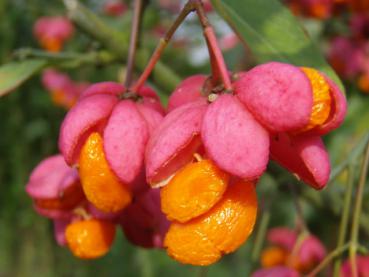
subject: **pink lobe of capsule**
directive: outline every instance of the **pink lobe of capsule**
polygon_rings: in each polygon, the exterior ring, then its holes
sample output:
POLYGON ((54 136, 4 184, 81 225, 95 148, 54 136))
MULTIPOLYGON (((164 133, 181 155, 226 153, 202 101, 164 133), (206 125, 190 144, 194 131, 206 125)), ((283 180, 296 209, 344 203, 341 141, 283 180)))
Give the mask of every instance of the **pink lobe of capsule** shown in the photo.
POLYGON ((236 97, 226 94, 219 96, 208 108, 204 116, 201 134, 202 139, 206 152, 213 161, 222 169, 240 178, 251 180, 258 178, 265 170, 269 159, 269 135, 266 131, 243 106, 236 97))
POLYGON ((169 98, 168 103, 168 112, 170 112, 176 108, 183 105, 197 100, 202 97, 202 89, 208 76, 199 74, 187 78, 180 83, 173 92, 169 98))
POLYGON ((59 148, 65 159, 68 164, 72 165, 76 163, 78 159, 80 150, 86 140, 91 132, 96 131, 100 129, 99 125, 104 124, 109 117, 115 105, 117 104, 118 100, 115 96, 109 95, 92 95, 94 96, 87 97, 78 102, 67 114, 62 123, 60 131, 59 142, 59 148))
POLYGON ((114 108, 105 128, 103 137, 104 141, 104 150, 108 163, 113 171, 123 183, 128 184, 134 181, 140 172, 140 170, 143 165, 144 153, 149 134, 147 124, 133 101, 129 100, 122 100, 114 108))
POLYGON ((281 132, 297 130, 306 126, 309 121, 313 103, 312 87, 308 78, 299 68, 292 65, 276 62, 272 62, 259 65, 247 72, 241 74, 238 80, 234 82, 234 91, 241 101, 259 122, 272 132, 281 132))
POLYGON ((281 133, 271 137, 271 157, 276 161, 293 173, 297 174, 305 183, 318 190, 323 189, 329 180, 330 172, 330 165, 329 156, 321 138, 316 136, 299 136, 295 137, 282 133, 281 133))
POLYGON ((207 107, 206 99, 203 101, 193 102, 182 106, 176 109, 167 115, 149 140, 146 151, 146 173, 149 184, 154 184, 164 180, 190 161, 191 161, 195 152, 201 146, 200 135, 202 120, 207 107))

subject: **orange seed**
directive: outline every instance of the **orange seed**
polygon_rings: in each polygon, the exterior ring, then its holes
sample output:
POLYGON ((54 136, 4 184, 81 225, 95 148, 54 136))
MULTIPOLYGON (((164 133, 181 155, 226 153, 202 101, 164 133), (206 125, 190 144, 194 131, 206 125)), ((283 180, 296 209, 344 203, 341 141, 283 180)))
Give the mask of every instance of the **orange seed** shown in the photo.
POLYGON ((304 127, 302 131, 307 131, 325 123, 329 117, 331 110, 331 103, 330 86, 322 75, 316 70, 311 68, 301 67, 302 70, 310 80, 313 92, 313 104, 312 111, 308 125, 304 127))
POLYGON ((228 174, 222 171, 209 160, 202 160, 195 163, 191 163, 182 168, 172 179, 166 186, 161 189, 161 204, 162 210, 167 216, 169 220, 175 220, 181 222, 185 222, 206 212, 212 208, 221 198, 226 190, 229 178, 228 174))
POLYGON ((105 155, 103 149, 103 140, 99 133, 92 133, 87 140, 81 150, 79 161, 79 170, 81 182, 84 191, 87 199, 98 209, 105 212, 116 212, 123 209, 125 207, 131 202, 131 194, 127 187, 119 181, 116 175, 111 170, 105 158, 105 155))
POLYGON ((116 229, 114 224, 107 221, 100 220, 94 219, 88 219, 90 220, 85 220, 74 222, 68 225, 65 232, 66 241, 69 248, 73 254, 75 256, 82 259, 91 259, 98 258, 106 254, 109 250, 114 240, 115 236, 116 229))
POLYGON ((167 249, 168 254, 176 260, 182 263, 196 265, 209 265, 219 260, 222 255, 234 251, 244 243, 251 233, 255 223, 257 211, 257 199, 254 184, 241 181, 228 186, 227 190, 221 200, 210 210, 206 213, 185 223, 172 222, 164 241, 164 245, 167 249))

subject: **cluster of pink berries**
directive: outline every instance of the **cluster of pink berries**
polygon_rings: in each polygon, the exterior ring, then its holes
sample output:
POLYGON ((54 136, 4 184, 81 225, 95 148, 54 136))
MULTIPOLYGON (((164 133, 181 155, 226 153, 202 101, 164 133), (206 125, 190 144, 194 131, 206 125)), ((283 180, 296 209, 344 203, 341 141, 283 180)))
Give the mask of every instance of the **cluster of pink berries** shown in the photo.
POLYGON ((51 52, 57 52, 61 51, 65 42, 69 40, 72 36, 74 32, 74 28, 70 20, 62 16, 57 16, 55 17, 42 17, 36 21, 35 26, 34 24, 33 30, 34 34, 41 46, 43 48, 51 52))
MULTIPOLYGON (((298 232, 295 230, 282 227, 276 227, 269 230, 267 234, 267 239, 269 246, 264 249, 261 255, 261 259, 260 263, 262 268, 254 272, 251 276, 254 277, 296 277, 305 276, 313 270, 327 255, 326 250, 320 240, 316 237, 306 232, 298 232)), ((363 277, 368 276, 369 270, 369 256, 358 256, 356 260, 356 264, 358 272, 358 277, 363 277)), ((349 277, 353 276, 351 269, 351 263, 348 258, 342 265, 340 269, 340 277, 349 277)), ((316 276, 311 274, 307 276, 316 276)), ((330 272, 328 276, 332 276, 330 272)), ((332 269, 329 270, 331 273, 332 269)))
POLYGON ((252 277, 273 276, 277 277, 296 276, 300 276, 300 274, 307 274, 312 270, 325 258, 326 254, 325 248, 318 238, 306 232, 298 232, 295 230, 282 227, 276 227, 269 230, 267 234, 267 239, 269 246, 262 251, 260 264, 264 269, 260 269, 253 273, 252 277))
POLYGON ((145 180, 143 170, 143 154, 146 143, 150 134, 162 118, 163 110, 155 93, 149 88, 143 88, 139 94, 140 102, 135 102, 130 99, 119 101, 118 97, 125 91, 124 87, 116 83, 107 82, 93 85, 84 91, 75 107, 71 109, 66 118, 61 129, 60 148, 65 157, 58 155, 47 158, 35 168, 26 187, 26 191, 34 201, 34 208, 40 214, 53 220, 55 224, 55 234, 57 241, 60 245, 68 245, 74 254, 81 258, 96 258, 107 253, 111 246, 115 233, 115 225, 120 225, 129 240, 133 243, 143 247, 161 247, 164 235, 168 227, 168 222, 160 209, 160 202, 159 191, 150 189, 145 180), (88 159, 90 155, 104 155, 96 160, 98 166, 89 170, 86 174, 99 176, 86 177, 88 179, 83 186, 84 176, 81 172, 81 166, 90 167, 91 161, 79 164, 75 158, 81 153, 81 146, 91 134, 106 133, 104 147, 111 148, 106 152, 90 152, 82 158, 88 159), (105 155, 109 162, 113 160, 114 168, 119 172, 117 176, 108 168, 104 169, 97 167, 105 165, 99 159, 105 159, 105 155), (114 193, 120 194, 120 190, 114 184, 122 187, 129 187, 123 203, 116 203, 123 198, 114 198, 114 193), (99 184, 90 184, 95 177, 99 184), (106 179, 107 175, 112 176, 117 179, 106 179), (100 227, 93 226, 89 232, 91 222, 100 227), (85 245, 91 242, 95 245, 85 245), (86 236, 90 232, 92 237, 86 236), (109 241, 103 238, 110 237, 109 241))
MULTIPOLYGON (((329 156, 320 137, 340 126, 346 113, 346 100, 337 86, 323 74, 311 68, 302 68, 283 63, 271 62, 233 76, 232 91, 214 85, 206 75, 192 76, 183 81, 171 95, 166 113, 154 91, 148 87, 142 87, 135 93, 129 91, 120 84, 107 82, 92 85, 81 94, 77 103, 68 113, 61 126, 59 145, 62 154, 48 158, 35 168, 25 189, 33 199, 36 212, 54 220, 57 242, 62 245, 67 244, 75 256, 83 258, 97 258, 107 253, 114 239, 116 225, 120 225, 129 240, 143 247, 170 247, 169 254, 181 262, 196 264, 207 264, 211 262, 198 263, 197 259, 214 245, 204 246, 199 253, 192 253, 196 259, 182 259, 177 250, 166 237, 170 232, 173 239, 173 232, 200 221, 197 216, 201 215, 203 225, 221 205, 201 206, 201 198, 211 200, 215 188, 201 181, 211 173, 200 170, 190 176, 197 186, 192 193, 200 210, 192 221, 169 223, 161 208, 159 187, 172 186, 177 174, 196 159, 206 159, 226 177, 226 186, 213 202, 228 203, 229 209, 243 217, 251 217, 246 222, 247 228, 236 229, 232 222, 228 222, 228 228, 237 234, 237 243, 221 251, 227 253, 234 251, 246 240, 255 223, 255 214, 243 213, 250 203, 239 202, 235 207, 232 199, 220 200, 228 195, 226 187, 252 188, 265 170, 271 157, 315 189, 321 189, 327 184, 330 172, 329 156)), ((202 226, 201 232, 209 236, 210 228, 202 226)), ((182 242, 189 243, 187 233, 182 242)), ((176 243, 182 241, 177 232, 176 243)), ((216 183, 215 173, 210 174, 216 183)), ((172 201, 181 201, 180 196, 172 201)), ((219 226, 213 232, 220 232, 219 226)), ((184 185, 189 180, 181 181, 184 185)))
POLYGON ((346 101, 342 93, 336 85, 324 75, 313 69, 301 68, 286 64, 274 62, 257 66, 248 72, 237 74, 233 86, 234 94, 214 94, 204 95, 202 91, 207 76, 194 76, 187 79, 177 88, 169 99, 168 114, 159 128, 152 136, 146 154, 146 170, 148 182, 153 184, 162 182, 192 158, 193 153, 202 149, 220 168, 236 177, 248 180, 256 180, 265 170, 270 157, 295 174, 306 183, 317 189, 323 188, 328 182, 330 171, 329 158, 320 136, 325 134, 338 127, 343 121, 346 111, 346 101))

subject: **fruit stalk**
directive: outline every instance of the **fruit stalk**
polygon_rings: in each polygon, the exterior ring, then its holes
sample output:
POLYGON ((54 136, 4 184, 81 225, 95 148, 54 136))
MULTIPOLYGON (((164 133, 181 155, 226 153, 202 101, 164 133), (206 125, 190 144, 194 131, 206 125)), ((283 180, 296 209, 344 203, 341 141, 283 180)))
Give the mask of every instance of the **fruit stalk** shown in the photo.
POLYGON ((206 15, 201 1, 191 1, 195 7, 198 17, 203 28, 203 33, 207 43, 210 59, 212 70, 212 81, 215 86, 220 78, 223 83, 225 91, 231 91, 232 89, 230 78, 228 72, 222 53, 218 44, 214 30, 208 19, 206 15))
MULTIPOLYGON (((350 213, 352 194, 354 179, 354 168, 352 165, 348 167, 348 175, 345 194, 343 208, 340 223, 339 231, 338 235, 337 248, 339 248, 343 246, 345 241, 349 219, 350 213)), ((340 269, 341 267, 342 257, 340 256, 335 260, 334 265, 333 276, 339 276, 340 269)))
POLYGON ((140 30, 142 18, 146 4, 146 1, 142 0, 135 0, 134 5, 133 17, 132 22, 130 37, 130 42, 128 52, 126 70, 125 82, 125 87, 129 87, 131 85, 133 72, 135 61, 135 57, 138 44, 139 34, 140 36, 140 30))
POLYGON ((175 32, 185 19, 189 13, 190 13, 195 9, 191 1, 188 1, 177 17, 172 25, 166 33, 163 38, 160 39, 159 43, 151 57, 145 69, 137 81, 130 89, 130 91, 137 92, 143 85, 153 70, 156 64, 159 60, 163 52, 170 41, 175 32))
POLYGON ((213 77, 212 75, 213 86, 217 83, 219 78, 222 80, 225 91, 231 91, 232 89, 231 82, 222 53, 219 47, 214 31, 205 14, 201 0, 189 0, 186 4, 177 17, 175 21, 165 35, 160 41, 157 47, 151 57, 144 71, 136 83, 130 90, 134 92, 138 91, 144 84, 160 58, 162 53, 168 44, 175 32, 185 19, 189 13, 196 11, 203 29, 204 34, 208 47, 211 62, 213 77))

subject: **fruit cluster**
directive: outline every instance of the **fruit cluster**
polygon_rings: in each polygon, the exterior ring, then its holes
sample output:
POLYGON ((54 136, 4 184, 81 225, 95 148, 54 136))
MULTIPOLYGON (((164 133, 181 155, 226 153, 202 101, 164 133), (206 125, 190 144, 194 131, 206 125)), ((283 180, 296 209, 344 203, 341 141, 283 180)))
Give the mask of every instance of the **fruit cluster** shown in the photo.
POLYGON ((58 106, 62 107, 66 109, 70 109, 77 101, 80 94, 90 85, 86 82, 76 82, 71 79, 67 74, 57 71, 59 70, 49 68, 43 71, 42 76, 42 83, 44 87, 49 93, 54 104, 58 106))
MULTIPOLYGON (((48 158, 35 168, 25 189, 33 199, 36 212, 54 220, 56 237, 59 244, 68 246, 74 255, 81 258, 97 258, 107 253, 114 239, 116 225, 120 225, 129 240, 142 247, 165 247, 170 256, 183 263, 198 265, 207 265, 216 262, 223 255, 234 251, 242 245, 252 232, 256 220, 257 210, 256 183, 265 170, 270 157, 278 162, 315 189, 321 189, 327 184, 330 171, 329 158, 320 137, 342 124, 346 110, 346 101, 341 91, 331 80, 317 70, 275 62, 257 66, 249 71, 233 75, 231 92, 213 85, 210 79, 204 75, 192 76, 182 82, 175 90, 169 100, 167 115, 154 91, 146 85, 133 94, 120 84, 111 82, 98 83, 89 87, 81 94, 77 103, 66 115, 60 130, 59 147, 62 154, 48 158)), ((290 251, 282 246, 279 252, 290 251)))
POLYGON ((330 46, 328 53, 328 59, 332 66, 341 77, 346 80, 355 81, 362 92, 369 93, 369 56, 367 51, 369 43, 368 41, 369 37, 369 17, 368 13, 352 14, 348 23, 349 34, 336 36, 331 39, 330 46))
MULTIPOLYGON (((52 101, 55 105, 69 110, 77 101, 81 92, 85 90, 89 84, 86 82, 75 82, 65 73, 59 71, 58 69, 48 68, 42 72, 42 84, 50 95, 52 101)), ((74 27, 72 23, 68 18, 61 16, 55 16, 53 17, 42 17, 37 20, 34 25, 33 28, 34 35, 42 48, 51 53, 54 54, 62 50, 66 42, 70 40, 74 32, 74 27)))
POLYGON ((68 18, 61 16, 56 16, 54 17, 42 17, 38 19, 33 28, 33 32, 39 43, 41 47, 51 52, 60 52, 63 47, 65 42, 69 40, 72 36, 74 32, 74 27, 68 18))
POLYGON ((322 20, 321 24, 324 30, 324 35, 328 34, 328 50, 326 54, 328 61, 342 79, 355 83, 362 92, 369 93, 369 57, 368 53, 369 25, 369 1, 363 0, 286 0, 285 3, 292 11, 296 15, 322 20), (340 28, 333 27, 330 25, 334 20, 340 28), (328 21, 327 19, 333 19, 328 21))
MULTIPOLYGON (((257 215, 257 198, 255 188, 259 178, 265 171, 271 157, 313 188, 321 189, 326 186, 330 173, 329 157, 320 138, 342 124, 346 111, 346 100, 339 88, 324 74, 314 69, 276 62, 259 65, 246 72, 231 74, 227 69, 213 30, 208 21, 201 1, 189 1, 181 12, 179 19, 196 9, 203 28, 210 55, 212 76, 200 75, 190 76, 179 85, 170 96, 167 111, 162 105, 154 90, 144 84, 173 32, 169 30, 136 83, 128 88, 113 82, 104 82, 91 85, 80 94, 77 102, 68 112, 61 126, 59 140, 60 155, 46 159, 32 173, 26 190, 33 199, 36 211, 54 220, 57 241, 62 245, 67 245, 74 255, 81 258, 97 258, 107 253, 114 240, 116 225, 120 225, 128 239, 135 244, 145 247, 163 247, 171 257, 182 263, 197 265, 209 265, 219 260, 222 256, 238 249, 252 233, 257 215)), ((301 259, 297 262, 305 269, 305 260, 301 259)), ((289 246, 278 251, 290 251, 289 246)), ((306 259, 310 266, 311 256, 306 259)))
POLYGON ((297 272, 302 274, 306 274, 308 273, 323 260, 326 255, 326 250, 320 241, 314 236, 310 234, 302 232, 300 233, 294 230, 283 227, 275 227, 277 228, 270 229, 267 235, 267 239, 270 244, 271 245, 264 249, 261 255, 261 265, 264 269, 259 270, 252 276, 259 276, 262 272, 266 273, 280 270, 284 267, 286 271, 296 272, 296 276, 298 276, 297 272))
POLYGON ((294 14, 298 15, 302 15, 307 17, 311 17, 319 19, 326 19, 332 16, 345 10, 349 10, 355 13, 361 12, 364 13, 369 10, 369 2, 365 0, 285 0, 286 3, 290 8, 294 14))
POLYGON ((133 243, 140 246, 149 248, 154 247, 161 247, 163 238, 168 226, 165 216, 161 213, 159 192, 148 189, 137 195, 134 202, 128 205, 124 210, 114 213, 106 213, 99 210, 90 203, 86 198, 76 169, 68 166, 61 155, 55 155, 44 160, 33 170, 26 188, 27 193, 32 197, 35 210, 41 215, 53 220, 55 237, 58 244, 62 246, 67 245, 76 257, 90 259, 101 257, 108 252, 114 240, 116 230, 116 226, 120 226, 128 239, 133 243))
MULTIPOLYGON (((311 272, 315 267, 323 261, 327 254, 323 245, 319 239, 313 235, 305 231, 301 232, 297 232, 296 230, 283 227, 276 227, 269 230, 267 234, 267 240, 270 245, 262 251, 260 264, 262 268, 255 271, 251 276, 254 277, 266 277, 270 276, 277 277, 288 277, 315 276, 311 272)), ((361 277, 368 276, 369 270, 369 257, 358 255, 356 259, 356 265, 358 272, 357 276, 361 277)), ((354 276, 351 269, 352 263, 348 258, 340 267, 340 276, 345 277, 349 277, 354 276)))
POLYGON ((162 118, 163 110, 154 92, 149 88, 145 88, 140 91, 140 101, 125 100, 119 101, 118 96, 126 90, 119 84, 106 82, 93 85, 84 91, 75 107, 70 110, 61 128, 60 147, 64 157, 60 155, 48 158, 35 168, 26 187, 26 191, 34 200, 35 209, 41 214, 54 220, 57 240, 61 245, 67 244, 75 256, 82 258, 97 258, 107 253, 115 237, 115 225, 121 225, 128 239, 138 245, 145 247, 161 247, 162 239, 168 227, 168 222, 161 212, 159 192, 149 188, 145 183, 143 171, 143 156, 146 142, 150 134, 162 118), (107 143, 113 140, 114 144, 109 144, 110 150, 106 151, 107 143), (110 166, 110 160, 114 160, 115 167, 110 166), (126 126, 121 128, 122 122, 126 126), (116 160, 116 156, 122 160, 116 160))

